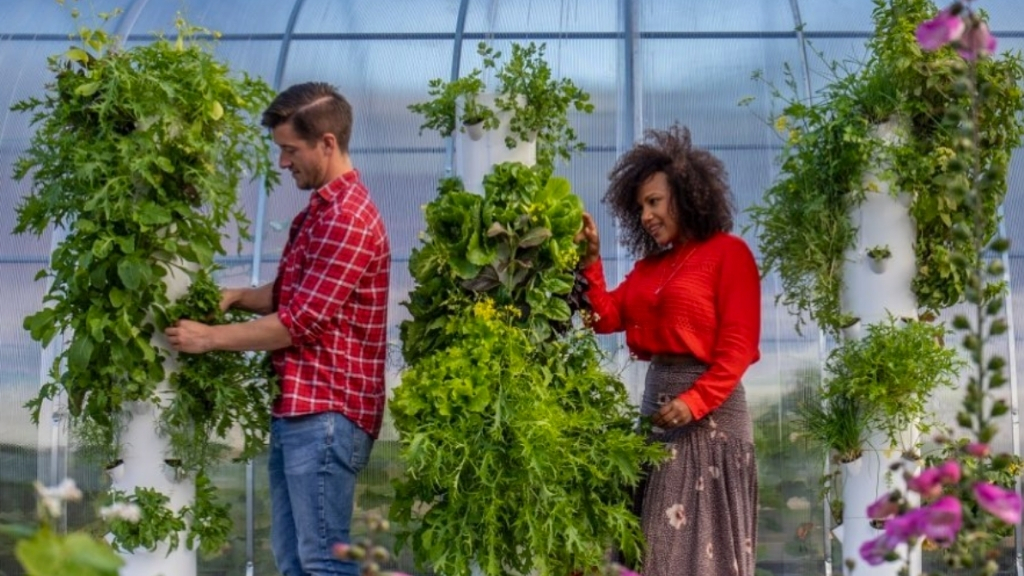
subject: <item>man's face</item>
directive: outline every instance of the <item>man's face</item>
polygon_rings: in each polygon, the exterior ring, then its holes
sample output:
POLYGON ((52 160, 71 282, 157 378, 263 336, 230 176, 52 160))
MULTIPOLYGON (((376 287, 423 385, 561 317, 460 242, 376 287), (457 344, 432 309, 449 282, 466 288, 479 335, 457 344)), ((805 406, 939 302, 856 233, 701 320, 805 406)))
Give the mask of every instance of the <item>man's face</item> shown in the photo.
POLYGON ((312 190, 320 187, 327 183, 327 173, 330 155, 330 151, 323 138, 312 143, 305 141, 297 135, 291 123, 287 122, 278 126, 273 129, 273 139, 280 149, 279 166, 290 171, 298 188, 302 190, 312 190))

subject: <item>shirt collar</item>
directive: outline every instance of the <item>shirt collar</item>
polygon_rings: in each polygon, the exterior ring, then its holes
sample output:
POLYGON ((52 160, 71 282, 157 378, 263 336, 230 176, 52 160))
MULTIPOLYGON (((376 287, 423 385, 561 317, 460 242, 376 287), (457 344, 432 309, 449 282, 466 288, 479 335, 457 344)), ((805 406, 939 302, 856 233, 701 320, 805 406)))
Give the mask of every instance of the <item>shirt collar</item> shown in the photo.
POLYGON ((359 172, 355 169, 351 169, 313 192, 311 196, 311 204, 316 202, 319 197, 319 201, 329 203, 348 190, 359 180, 359 172))

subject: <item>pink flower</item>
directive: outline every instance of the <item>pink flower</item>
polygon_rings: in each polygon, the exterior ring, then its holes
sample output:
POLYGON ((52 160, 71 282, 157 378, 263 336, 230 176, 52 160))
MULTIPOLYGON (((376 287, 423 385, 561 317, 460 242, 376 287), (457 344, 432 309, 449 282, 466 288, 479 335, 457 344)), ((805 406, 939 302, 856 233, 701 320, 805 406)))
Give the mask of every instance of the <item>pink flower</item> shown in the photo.
POLYGON ((900 497, 898 492, 885 494, 867 508, 867 516, 872 519, 880 520, 888 518, 896 514, 899 510, 899 501, 900 497))
POLYGON ((945 485, 953 484, 959 482, 961 475, 961 471, 959 463, 955 460, 950 460, 945 462, 938 467, 938 473, 940 482, 945 485))
POLYGON ((349 544, 340 542, 333 545, 332 552, 335 558, 344 560, 349 558, 349 552, 351 548, 349 544))
POLYGON ((891 547, 889 542, 884 534, 874 539, 864 542, 860 548, 860 556, 869 564, 873 566, 879 565, 887 561, 894 552, 894 547, 891 547))
POLYGON ((981 458, 987 456, 990 452, 989 446, 985 443, 973 442, 965 445, 965 451, 969 454, 973 456, 981 458))
POLYGON ((908 489, 920 493, 922 497, 927 499, 936 497, 941 494, 942 486, 942 473, 939 468, 928 468, 921 471, 918 475, 907 480, 907 485, 908 489))
POLYGON ((914 509, 887 521, 885 525, 885 535, 888 548, 895 548, 896 545, 904 543, 921 535, 922 531, 921 527, 924 520, 925 514, 924 509, 914 509))
POLYGON ((947 547, 953 543, 962 525, 962 507, 960 501, 952 496, 944 496, 927 507, 923 508, 919 526, 924 536, 943 547, 947 547))
POLYGON ((983 509, 1007 524, 1014 525, 1021 522, 1022 504, 1021 496, 1016 491, 1004 489, 987 482, 978 482, 973 486, 974 493, 978 503, 983 509))
POLYGON ((950 460, 936 467, 925 469, 916 476, 907 480, 907 488, 917 492, 927 499, 934 498, 941 494, 943 485, 953 484, 959 481, 961 476, 961 471, 958 461, 950 460))
POLYGON ((939 13, 936 17, 920 24, 916 31, 916 40, 925 51, 934 51, 949 43, 960 39, 966 26, 960 16, 952 13, 951 9, 947 8, 939 13))
POLYGON ((974 24, 960 39, 957 50, 962 57, 968 60, 973 60, 980 55, 990 54, 994 52, 996 47, 996 38, 990 34, 987 24, 979 21, 974 24))

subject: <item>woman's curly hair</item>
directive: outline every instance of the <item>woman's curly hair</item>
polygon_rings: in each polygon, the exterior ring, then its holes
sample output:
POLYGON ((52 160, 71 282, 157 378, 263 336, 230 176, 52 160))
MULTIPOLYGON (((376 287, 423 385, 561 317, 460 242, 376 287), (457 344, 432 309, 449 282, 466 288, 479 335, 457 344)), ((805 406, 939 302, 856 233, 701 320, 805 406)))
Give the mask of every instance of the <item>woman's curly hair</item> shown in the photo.
POLYGON ((640 186, 649 178, 659 172, 664 172, 671 188, 675 211, 681 232, 689 238, 705 240, 718 231, 731 232, 733 225, 734 202, 724 164, 709 152, 692 146, 689 128, 675 124, 666 130, 647 130, 643 141, 620 157, 609 176, 610 185, 602 200, 620 224, 620 241, 634 257, 641 258, 663 250, 646 231, 641 223, 642 209, 636 198, 640 186))

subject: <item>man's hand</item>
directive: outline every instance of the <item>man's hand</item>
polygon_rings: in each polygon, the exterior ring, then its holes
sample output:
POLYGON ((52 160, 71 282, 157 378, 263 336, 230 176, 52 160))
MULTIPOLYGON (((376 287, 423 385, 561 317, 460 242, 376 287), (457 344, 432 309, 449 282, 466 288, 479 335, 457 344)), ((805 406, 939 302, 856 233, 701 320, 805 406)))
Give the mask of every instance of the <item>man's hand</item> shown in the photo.
POLYGON ((172 327, 167 328, 165 333, 171 346, 175 351, 193 354, 198 354, 210 351, 214 349, 212 330, 210 326, 191 320, 183 319, 174 323, 172 327))

